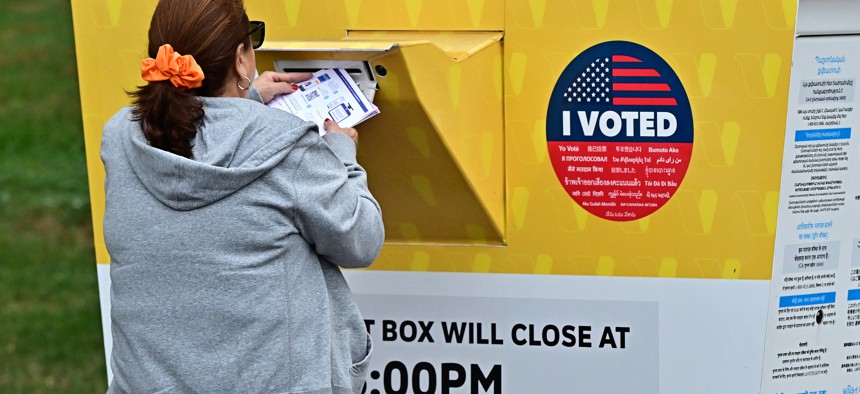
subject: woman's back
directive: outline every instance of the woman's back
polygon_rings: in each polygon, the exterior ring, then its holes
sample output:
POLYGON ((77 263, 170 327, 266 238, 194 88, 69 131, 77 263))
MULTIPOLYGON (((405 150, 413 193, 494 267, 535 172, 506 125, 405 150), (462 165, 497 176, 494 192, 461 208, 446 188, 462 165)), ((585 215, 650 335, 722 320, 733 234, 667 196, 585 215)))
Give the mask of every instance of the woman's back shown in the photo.
POLYGON ((151 146, 128 109, 121 110, 105 127, 101 152, 106 170, 105 240, 111 257, 113 344, 111 392, 306 392, 313 393, 352 392, 360 387, 370 346, 363 322, 337 266, 362 267, 371 264, 384 240, 379 206, 368 191, 364 171, 355 162, 355 145, 347 135, 333 133, 321 138, 310 124, 249 99, 203 97, 205 118, 193 141, 193 160, 151 146))

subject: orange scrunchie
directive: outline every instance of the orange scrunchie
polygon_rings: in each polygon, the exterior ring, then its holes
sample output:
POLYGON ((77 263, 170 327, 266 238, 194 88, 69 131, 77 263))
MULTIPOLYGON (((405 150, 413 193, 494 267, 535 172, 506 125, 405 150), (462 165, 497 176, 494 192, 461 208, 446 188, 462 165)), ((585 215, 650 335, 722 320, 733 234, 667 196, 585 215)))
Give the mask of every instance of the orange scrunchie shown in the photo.
POLYGON ((181 90, 192 89, 202 86, 204 75, 202 69, 191 55, 187 55, 181 56, 175 52, 170 44, 164 44, 159 49, 155 59, 149 58, 142 60, 141 65, 141 74, 143 79, 149 82, 163 81, 169 79, 175 86, 181 90))

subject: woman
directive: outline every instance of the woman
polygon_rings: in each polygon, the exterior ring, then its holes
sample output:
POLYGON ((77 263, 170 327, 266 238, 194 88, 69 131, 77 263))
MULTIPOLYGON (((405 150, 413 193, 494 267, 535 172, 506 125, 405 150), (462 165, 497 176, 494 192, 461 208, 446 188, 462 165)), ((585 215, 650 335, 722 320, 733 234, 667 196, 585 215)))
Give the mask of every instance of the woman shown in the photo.
POLYGON ((326 122, 326 136, 321 138, 313 124, 262 104, 277 95, 292 93, 292 83, 308 79, 311 75, 264 73, 252 84, 255 69, 254 47, 261 45, 265 25, 249 22, 241 0, 161 0, 155 9, 149 33, 149 58, 142 62, 142 76, 148 83, 132 93, 134 106, 120 110, 104 127, 101 155, 106 170, 104 236, 111 259, 112 379, 108 393, 360 393, 372 344, 339 267, 367 267, 378 255, 384 236, 379 206, 367 188, 365 171, 355 163, 357 131, 326 122))

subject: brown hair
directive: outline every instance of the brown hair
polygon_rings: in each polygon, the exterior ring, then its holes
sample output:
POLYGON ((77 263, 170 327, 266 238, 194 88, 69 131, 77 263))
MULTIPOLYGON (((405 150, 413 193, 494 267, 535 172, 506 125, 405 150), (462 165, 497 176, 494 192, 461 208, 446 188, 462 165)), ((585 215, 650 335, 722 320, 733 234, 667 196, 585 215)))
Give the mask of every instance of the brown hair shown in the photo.
POLYGON ((246 49, 250 49, 250 38, 247 33, 249 23, 242 0, 160 0, 153 14, 149 31, 148 55, 155 58, 161 45, 170 44, 176 52, 182 55, 192 55, 203 71, 205 77, 201 87, 184 91, 177 88, 169 81, 151 82, 130 93, 133 100, 133 120, 140 122, 146 138, 152 146, 188 158, 192 158, 192 141, 204 117, 203 105, 198 96, 219 96, 224 90, 226 81, 235 64, 234 57, 236 46, 243 41, 246 49))

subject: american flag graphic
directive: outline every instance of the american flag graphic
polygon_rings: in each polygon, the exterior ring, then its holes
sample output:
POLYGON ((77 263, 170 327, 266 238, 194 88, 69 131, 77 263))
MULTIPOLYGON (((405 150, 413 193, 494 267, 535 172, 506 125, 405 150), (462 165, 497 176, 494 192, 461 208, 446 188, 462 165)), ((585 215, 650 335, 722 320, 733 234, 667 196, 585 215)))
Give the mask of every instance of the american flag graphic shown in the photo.
POLYGON ((656 69, 648 67, 639 59, 630 56, 620 55, 596 59, 587 66, 570 86, 564 91, 564 97, 568 103, 588 104, 593 103, 609 103, 613 105, 664 106, 678 106, 675 98, 671 96, 671 87, 663 81, 661 75, 656 69))

